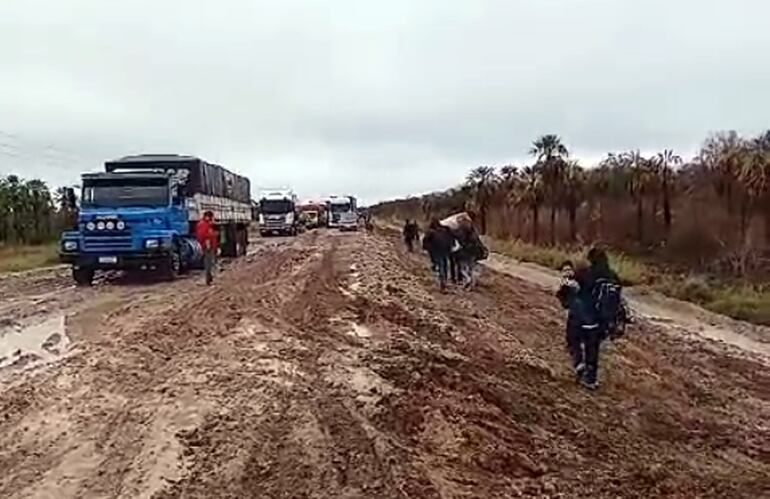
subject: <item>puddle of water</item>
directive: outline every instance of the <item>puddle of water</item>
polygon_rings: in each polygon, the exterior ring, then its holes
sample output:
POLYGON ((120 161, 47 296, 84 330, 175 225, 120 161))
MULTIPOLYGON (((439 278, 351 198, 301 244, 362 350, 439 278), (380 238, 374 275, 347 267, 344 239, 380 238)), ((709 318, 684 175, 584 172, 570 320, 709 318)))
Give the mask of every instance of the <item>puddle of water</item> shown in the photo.
POLYGON ((70 340, 65 331, 65 315, 58 315, 50 318, 40 323, 23 327, 18 325, 13 325, 0 330, 0 368, 9 366, 25 359, 35 361, 49 361, 63 354, 69 346, 70 340))
POLYGON ((372 336, 372 331, 368 328, 366 326, 360 325, 356 323, 350 323, 352 330, 350 334, 360 338, 368 338, 372 336))

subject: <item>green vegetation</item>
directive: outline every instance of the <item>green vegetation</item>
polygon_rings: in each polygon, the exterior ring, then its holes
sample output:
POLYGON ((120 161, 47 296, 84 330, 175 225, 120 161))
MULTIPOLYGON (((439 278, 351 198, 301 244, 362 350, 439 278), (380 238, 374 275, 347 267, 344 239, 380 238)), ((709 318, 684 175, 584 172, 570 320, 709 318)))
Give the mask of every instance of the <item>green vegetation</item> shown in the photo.
POLYGON ((77 198, 72 187, 61 187, 51 192, 45 183, 38 179, 26 180, 15 175, 0 177, 0 272, 19 271, 50 265, 58 262, 56 239, 63 228, 72 227, 77 219, 77 198))
MULTIPOLYGON (((558 270, 563 262, 570 260, 576 265, 588 265, 585 261, 586 249, 570 249, 558 247, 548 247, 540 246, 518 241, 488 239, 490 249, 496 252, 510 256, 521 261, 535 263, 554 270, 558 270)), ((612 267, 618 274, 623 284, 627 286, 648 284, 654 281, 655 271, 643 263, 621 253, 610 252, 609 255, 612 267)))
POLYGON ((534 139, 528 151, 532 161, 524 165, 480 166, 471 170, 462 185, 440 192, 386 202, 369 209, 379 219, 416 219, 426 221, 462 211, 470 213, 480 232, 496 240, 501 252, 555 269, 566 259, 581 261, 581 249, 598 243, 609 250, 614 265, 625 283, 655 286, 669 296, 692 301, 717 312, 756 322, 770 323, 769 289, 770 275, 770 130, 753 137, 743 137, 733 130, 709 135, 696 155, 686 160, 668 148, 650 156, 635 149, 609 153, 594 165, 581 166, 573 157, 560 136, 550 133, 534 139))
MULTIPOLYGON (((621 253, 610 252, 611 265, 626 286, 647 285, 667 296, 698 304, 709 310, 734 318, 759 324, 770 325, 770 289, 760 286, 727 284, 714 279, 710 280, 695 277, 683 278, 673 275, 621 253)), ((569 260, 578 265, 585 265, 584 257, 586 253, 586 249, 570 249, 558 247, 544 247, 517 241, 487 239, 491 250, 514 258, 520 261, 534 263, 557 271, 564 261, 569 260)))
POLYGON ((47 244, 30 246, 0 246, 0 273, 28 270, 40 267, 54 265, 58 263, 58 247, 57 243, 51 243, 47 244))
POLYGON ((656 287, 660 291, 670 296, 698 304, 709 310, 737 319, 770 326, 770 288, 761 286, 741 285, 728 285, 715 282, 710 283, 702 280, 696 280, 697 284, 693 284, 694 279, 687 279, 683 281, 676 281, 669 277, 656 287))

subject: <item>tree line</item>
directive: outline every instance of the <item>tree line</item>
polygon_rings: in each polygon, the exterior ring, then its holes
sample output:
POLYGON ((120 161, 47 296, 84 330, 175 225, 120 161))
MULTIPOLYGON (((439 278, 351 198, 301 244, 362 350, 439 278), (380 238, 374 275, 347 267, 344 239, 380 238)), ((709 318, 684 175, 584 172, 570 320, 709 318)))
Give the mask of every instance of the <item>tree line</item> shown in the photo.
POLYGON ((673 260, 704 267, 725 267, 738 272, 767 267, 770 249, 770 130, 755 137, 743 137, 733 131, 710 134, 695 157, 685 160, 669 148, 651 155, 635 150, 608 153, 598 164, 585 166, 573 157, 560 137, 551 133, 534 139, 529 152, 533 162, 523 165, 507 165, 500 168, 480 166, 470 171, 465 183, 447 191, 383 203, 373 208, 378 215, 429 218, 464 210, 473 214, 482 233, 519 239, 538 244, 578 244, 599 242, 625 250, 663 255, 673 260))
POLYGON ((72 227, 77 221, 77 197, 74 189, 70 187, 59 187, 53 193, 44 182, 38 179, 26 180, 14 175, 0 177, 0 244, 39 244, 56 239, 61 229, 72 227))

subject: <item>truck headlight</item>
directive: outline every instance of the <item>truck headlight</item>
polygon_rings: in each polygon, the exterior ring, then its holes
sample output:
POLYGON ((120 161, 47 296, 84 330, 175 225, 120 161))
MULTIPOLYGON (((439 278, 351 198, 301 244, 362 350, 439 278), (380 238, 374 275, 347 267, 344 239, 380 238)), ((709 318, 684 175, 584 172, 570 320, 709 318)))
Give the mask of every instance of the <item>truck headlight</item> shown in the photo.
POLYGON ((115 226, 115 223, 112 221, 108 221, 106 224, 106 228, 109 230, 114 230, 115 226))
POLYGON ((87 230, 92 231, 96 229, 96 226, 94 222, 88 222, 86 225, 87 230))
POLYGON ((97 222, 96 226, 98 230, 104 230, 105 228, 105 223, 102 221, 98 221, 100 222, 97 222))
POLYGON ((117 222, 116 227, 118 230, 122 230, 125 229, 125 225, 126 226, 124 221, 121 220, 117 222))
POLYGON ((294 222, 294 214, 290 212, 286 214, 285 219, 286 223, 290 224, 294 222))
POLYGON ((63 249, 66 251, 73 251, 77 250, 78 245, 77 241, 73 241, 69 240, 63 242, 63 249))
POLYGON ((160 241, 157 239, 147 239, 145 242, 145 248, 147 249, 151 249, 158 248, 160 245, 160 241))

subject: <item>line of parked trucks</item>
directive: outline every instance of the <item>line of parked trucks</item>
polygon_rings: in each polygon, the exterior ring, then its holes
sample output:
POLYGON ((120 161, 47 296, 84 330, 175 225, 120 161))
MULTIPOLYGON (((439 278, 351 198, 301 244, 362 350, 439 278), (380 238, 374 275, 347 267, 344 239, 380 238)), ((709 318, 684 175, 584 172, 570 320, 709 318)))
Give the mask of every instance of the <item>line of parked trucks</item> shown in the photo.
POLYGON ((257 216, 260 233, 263 237, 274 235, 296 235, 299 230, 323 227, 336 228, 343 231, 347 230, 358 231, 358 211, 356 198, 352 196, 335 196, 322 200, 309 200, 300 203, 295 193, 290 189, 270 189, 262 191, 258 203, 257 216))
POLYGON ((244 255, 249 243, 249 226, 256 220, 261 235, 296 235, 300 230, 325 226, 342 230, 358 230, 358 215, 355 196, 333 196, 327 199, 299 203, 296 194, 290 189, 269 189, 261 191, 257 202, 251 200, 249 179, 196 157, 174 155, 137 155, 106 162, 104 172, 82 174, 81 205, 76 228, 62 232, 59 250, 60 261, 71 264, 73 277, 78 285, 90 285, 98 270, 150 270, 168 279, 202 265, 203 250, 195 238, 195 226, 207 210, 212 212, 220 235, 222 256, 233 257, 244 255))

